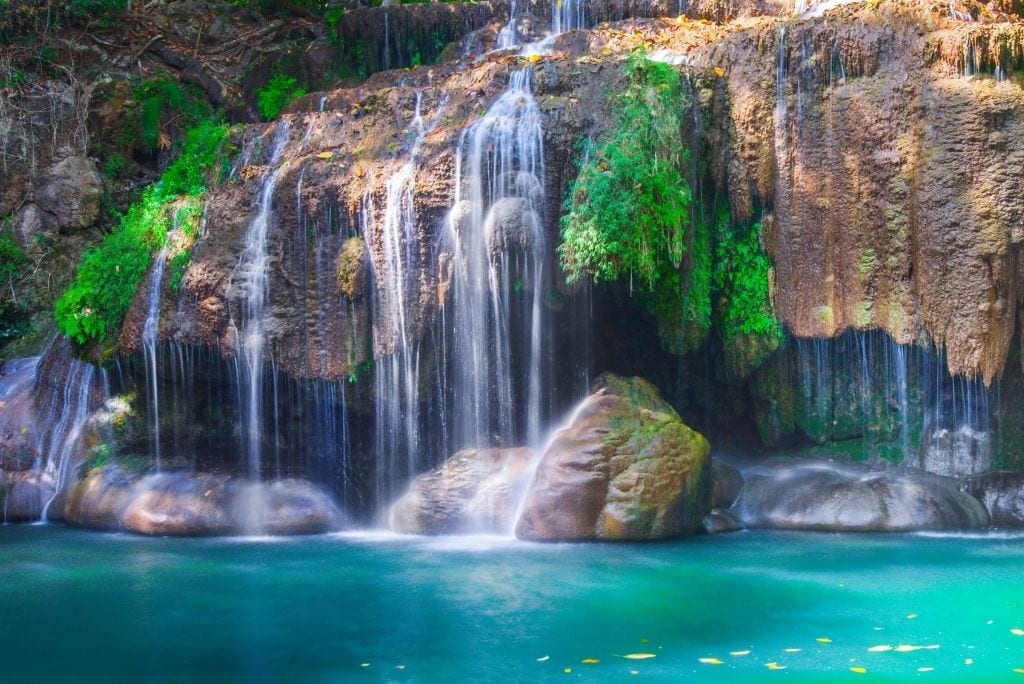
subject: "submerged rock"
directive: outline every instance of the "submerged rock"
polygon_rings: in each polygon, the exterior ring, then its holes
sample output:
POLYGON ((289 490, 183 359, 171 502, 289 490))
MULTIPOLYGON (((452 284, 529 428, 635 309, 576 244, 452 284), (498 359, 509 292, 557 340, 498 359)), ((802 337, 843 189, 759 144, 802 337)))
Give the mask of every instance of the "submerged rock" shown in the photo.
POLYGON ((639 378, 623 379, 607 373, 595 383, 595 392, 580 405, 569 426, 560 431, 542 457, 516 529, 517 537, 534 540, 654 540, 697 532, 709 507, 709 445, 703 436, 686 426, 651 384, 639 378))
POLYGON ((991 524, 996 526, 1017 527, 1024 527, 1024 471, 994 471, 971 478, 968 482, 968 491, 984 505, 990 517, 991 524))
POLYGON ((779 529, 877 532, 976 528, 987 524, 988 517, 983 506, 972 496, 960 491, 955 480, 916 469, 904 468, 880 471, 863 464, 807 460, 796 461, 788 460, 760 465, 745 472, 746 484, 733 509, 748 527, 779 529))
POLYGON ((534 452, 526 447, 505 449, 467 449, 457 453, 433 470, 418 477, 405 495, 394 504, 389 512, 389 527, 396 532, 418 534, 437 534, 467 532, 506 533, 512 528, 517 508, 531 471, 530 466, 535 458, 534 452))

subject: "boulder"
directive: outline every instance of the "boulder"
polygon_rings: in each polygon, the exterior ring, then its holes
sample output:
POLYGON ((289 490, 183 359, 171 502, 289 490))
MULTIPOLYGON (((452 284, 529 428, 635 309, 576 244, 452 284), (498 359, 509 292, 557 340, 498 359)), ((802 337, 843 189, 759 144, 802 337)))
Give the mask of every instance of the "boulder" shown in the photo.
POLYGON ((458 452, 435 469, 416 478, 407 493, 392 506, 389 512, 389 527, 396 532, 416 534, 440 534, 466 532, 491 533, 507 533, 514 525, 514 517, 531 472, 530 466, 535 460, 535 453, 527 448, 469 449, 458 452))
POLYGON ((1024 527, 1024 471, 993 471, 969 479, 967 485, 969 493, 980 501, 987 510, 992 525, 1006 527, 1024 527))
POLYGON ((703 518, 703 527, 706 532, 710 534, 718 534, 738 531, 745 529, 743 523, 732 511, 719 508, 714 508, 703 518))
POLYGON ((64 509, 64 518, 68 524, 79 527, 102 530, 121 530, 121 518, 131 502, 135 493, 134 486, 139 479, 122 472, 116 465, 93 469, 77 484, 68 497, 64 509))
POLYGON ((179 472, 151 474, 141 480, 137 487, 138 492, 132 499, 122 515, 122 525, 125 530, 145 535, 186 536, 225 535, 238 531, 231 513, 231 497, 233 493, 229 477, 225 476, 179 472))
POLYGON ((249 534, 291 535, 320 534, 338 529, 341 525, 342 515, 329 495, 310 482, 294 479, 288 479, 267 483, 250 483, 239 487, 233 500, 232 511, 237 529, 249 534))
POLYGON ((58 227, 62 229, 81 229, 93 225, 99 217, 101 200, 103 192, 102 178, 93 162, 84 156, 69 156, 50 167, 37 181, 35 189, 35 202, 39 209, 54 218, 58 227))
POLYGON ((865 464, 809 460, 782 460, 762 464, 746 471, 743 492, 733 508, 748 528, 877 532, 976 528, 988 524, 988 516, 983 506, 972 496, 960 491, 955 480, 914 468, 879 470, 865 464))
POLYGON ((594 391, 576 410, 568 426, 559 431, 541 458, 515 532, 519 538, 534 540, 652 540, 690 534, 700 529, 703 517, 710 508, 709 445, 703 436, 686 426, 651 384, 639 378, 624 379, 607 373, 596 381, 594 391))
POLYGON ((54 490, 42 474, 34 470, 16 472, 8 476, 6 485, 0 505, 0 518, 5 523, 20 522, 34 522, 40 520, 44 509, 49 501, 53 498, 54 490))
POLYGON ((533 245, 542 239, 542 226, 539 215, 531 206, 529 201, 520 197, 510 197, 499 200, 492 205, 485 218, 484 227, 488 251, 492 260, 500 258, 503 254, 517 252, 529 252, 533 245))
POLYGON ((743 476, 737 468, 717 458, 712 458, 711 463, 711 480, 712 488, 710 504, 712 508, 729 509, 740 495, 744 483, 743 476))

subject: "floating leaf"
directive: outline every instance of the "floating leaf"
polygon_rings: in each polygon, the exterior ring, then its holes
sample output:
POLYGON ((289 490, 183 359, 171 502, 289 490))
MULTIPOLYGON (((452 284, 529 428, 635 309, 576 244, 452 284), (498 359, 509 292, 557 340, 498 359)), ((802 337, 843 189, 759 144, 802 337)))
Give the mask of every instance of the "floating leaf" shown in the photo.
POLYGON ((1016 668, 1012 671, 1018 674, 1024 674, 1024 668, 1016 668))
POLYGON ((750 650, 741 650, 739 651, 734 651, 730 652, 730 655, 738 657, 743 656, 749 655, 751 652, 750 650))
POLYGON ((825 637, 820 637, 816 638, 817 642, 825 644, 832 643, 832 639, 825 637))
POLYGON ((975 664, 972 658, 966 658, 964 662, 964 665, 968 665, 967 666, 975 664))
POLYGON ((909 652, 913 652, 921 649, 924 647, 920 646, 901 644, 896 647, 894 651, 902 653, 909 652))
POLYGON ((917 614, 911 613, 906 616, 908 620, 912 620, 917 618, 918 616, 917 614))
POLYGON ((709 665, 719 665, 723 664, 723 661, 717 658, 710 657, 708 658, 699 658, 699 662, 709 665))
POLYGON ((850 671, 855 673, 858 674, 866 674, 867 672, 866 668, 865 668, 861 666, 852 666, 854 667, 850 667, 850 671))
POLYGON ((654 658, 657 656, 651 653, 631 653, 623 656, 624 658, 632 660, 642 660, 654 658))
POLYGON ((893 647, 890 645, 877 645, 869 648, 868 651, 871 652, 885 652, 893 650, 893 647))
POLYGON ((1024 629, 1016 628, 1009 629, 1012 635, 1013 634, 1017 636, 1024 636, 1024 629))
POLYGON ((571 674, 572 670, 572 668, 571 667, 567 667, 562 671, 566 674, 571 674))
POLYGON ((929 672, 934 671, 934 667, 920 667, 916 670, 919 672, 929 672))
POLYGON ((550 658, 549 654, 541 657, 537 658, 537 662, 545 662, 549 660, 550 658))
POLYGON ((766 664, 767 669, 772 670, 782 670, 786 669, 786 666, 779 665, 777 662, 770 662, 766 664))
POLYGON ((790 653, 797 653, 802 651, 802 649, 798 648, 787 648, 783 650, 785 651, 783 652, 790 653))
POLYGON ((595 658, 586 658, 581 660, 581 663, 590 665, 597 664, 601 661, 600 660, 595 658))

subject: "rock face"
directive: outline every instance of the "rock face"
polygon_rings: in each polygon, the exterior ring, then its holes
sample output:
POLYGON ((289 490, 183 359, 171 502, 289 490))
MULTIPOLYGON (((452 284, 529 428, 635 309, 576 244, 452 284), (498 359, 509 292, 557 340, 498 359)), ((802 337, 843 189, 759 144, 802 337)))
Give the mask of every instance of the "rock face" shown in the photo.
POLYGON ((0 519, 4 522, 32 522, 40 520, 43 510, 47 503, 54 495, 53 487, 47 484, 38 472, 32 471, 25 471, 12 475, 5 485, 0 485, 3 490, 0 499, 0 519))
POLYGON ((293 535, 321 533, 341 528, 342 516, 330 496, 310 482, 294 479, 258 484, 237 481, 226 475, 182 472, 166 472, 140 477, 124 473, 115 466, 92 470, 78 485, 69 496, 65 510, 66 521, 71 525, 95 529, 113 530, 120 529, 140 534, 163 536, 197 536, 245 534, 293 535))
POLYGON ((389 527, 396 532, 417 534, 478 533, 506 533, 512 528, 518 505, 531 473, 531 466, 537 456, 528 448, 506 449, 468 449, 458 452, 438 467, 416 479, 406 494, 394 504, 389 512, 389 527))
POLYGON ((710 506, 714 509, 718 508, 727 509, 731 507, 740 495, 743 487, 744 481, 742 474, 736 467, 717 458, 712 458, 710 471, 712 487, 711 500, 710 506))
POLYGON ((994 471, 972 478, 968 482, 968 491, 984 505, 988 512, 992 525, 1007 527, 1024 527, 1024 471, 994 471))
POLYGON ((102 179, 94 163, 85 156, 69 156, 55 164, 38 180, 35 189, 35 201, 38 208, 45 214, 53 217, 57 227, 63 230, 81 229, 91 226, 99 217, 101 200, 103 191, 102 179))
POLYGON ((542 457, 515 532, 519 538, 534 540, 597 540, 624 541, 662 539, 696 532, 709 506, 709 445, 703 436, 686 426, 650 383, 638 378, 626 379, 607 374, 595 382, 595 392, 580 405, 568 426, 559 432, 542 457))
POLYGON ((978 528, 988 524, 988 516, 983 506, 972 496, 960 491, 955 480, 915 469, 874 470, 868 465, 811 460, 780 461, 755 467, 745 472, 746 482, 742 494, 733 509, 748 527, 778 529, 874 532, 978 528))

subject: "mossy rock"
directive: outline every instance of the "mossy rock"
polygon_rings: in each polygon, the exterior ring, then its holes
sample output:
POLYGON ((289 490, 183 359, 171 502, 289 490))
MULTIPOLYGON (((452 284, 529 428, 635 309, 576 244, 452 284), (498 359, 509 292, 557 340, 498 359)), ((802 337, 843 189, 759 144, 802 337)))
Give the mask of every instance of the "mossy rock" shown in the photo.
POLYGON ((577 411, 571 424, 559 433, 541 459, 515 533, 521 538, 535 540, 578 540, 637 541, 676 537, 696 532, 710 507, 709 444, 703 436, 686 426, 653 385, 640 378, 625 379, 609 374, 598 379, 592 393, 577 411))
POLYGON ((358 236, 347 239, 343 245, 338 257, 337 276, 339 291, 351 299, 357 299, 365 293, 366 283, 366 249, 364 239, 358 236))

